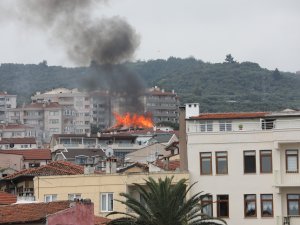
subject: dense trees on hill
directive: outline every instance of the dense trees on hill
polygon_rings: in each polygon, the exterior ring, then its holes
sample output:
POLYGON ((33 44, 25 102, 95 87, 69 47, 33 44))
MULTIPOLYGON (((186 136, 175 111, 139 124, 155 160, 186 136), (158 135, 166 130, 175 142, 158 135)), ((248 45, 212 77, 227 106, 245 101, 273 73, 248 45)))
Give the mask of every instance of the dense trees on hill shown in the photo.
MULTIPOLYGON (((150 87, 156 85, 168 90, 174 89, 180 96, 181 103, 188 102, 199 102, 201 110, 205 112, 230 111, 260 111, 279 110, 286 108, 300 108, 300 93, 299 89, 300 83, 300 78, 298 74, 281 72, 277 69, 273 71, 261 68, 257 63, 247 62, 240 63, 235 61, 231 55, 227 55, 224 63, 204 63, 203 61, 192 58, 183 59, 171 57, 167 60, 159 60, 141 61, 125 64, 131 71, 139 76, 144 80, 145 86, 150 87)), ((13 94, 18 94, 18 102, 21 103, 30 101, 30 96, 37 91, 43 91, 58 87, 74 88, 101 87, 101 77, 97 78, 97 73, 104 73, 102 69, 95 71, 94 67, 65 68, 58 66, 48 66, 46 61, 37 65, 9 64, 1 64, 0 69, 0 91, 6 91, 13 94)))

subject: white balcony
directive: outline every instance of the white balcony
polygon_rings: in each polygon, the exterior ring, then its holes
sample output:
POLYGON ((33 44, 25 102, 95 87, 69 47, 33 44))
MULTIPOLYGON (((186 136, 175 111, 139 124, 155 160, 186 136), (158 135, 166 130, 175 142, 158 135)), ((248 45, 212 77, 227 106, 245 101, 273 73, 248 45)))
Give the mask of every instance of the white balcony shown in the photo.
POLYGON ((287 173, 284 171, 275 170, 274 173, 274 182, 276 187, 300 187, 300 175, 298 172, 292 173, 287 173))

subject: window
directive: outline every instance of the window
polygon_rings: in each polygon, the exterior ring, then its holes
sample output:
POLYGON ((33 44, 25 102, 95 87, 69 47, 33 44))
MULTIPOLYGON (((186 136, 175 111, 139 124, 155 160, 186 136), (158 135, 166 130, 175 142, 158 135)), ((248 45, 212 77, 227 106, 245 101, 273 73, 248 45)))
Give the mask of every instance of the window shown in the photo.
POLYGON ((275 128, 275 124, 276 120, 274 119, 262 119, 261 122, 262 130, 266 130, 275 128))
POLYGON ((260 172, 263 173, 272 173, 272 151, 270 150, 261 150, 260 153, 260 172))
POLYGON ((100 196, 100 200, 101 212, 108 212, 113 211, 113 193, 101 193, 100 196))
POLYGON ((299 209, 300 201, 300 194, 289 194, 287 195, 287 199, 288 215, 291 216, 296 216, 300 215, 299 209))
POLYGON ((213 215, 213 199, 211 195, 205 195, 207 196, 203 196, 202 200, 201 198, 202 213, 208 215, 210 217, 214 216, 213 215))
POLYGON ((59 111, 49 111, 49 116, 58 116, 59 115, 59 111))
POLYGON ((68 200, 73 201, 75 199, 81 199, 81 194, 71 193, 73 194, 68 194, 68 200))
POLYGON ((244 151, 244 173, 256 173, 256 158, 255 151, 244 151))
POLYGON ((222 131, 232 131, 232 121, 228 120, 223 120, 225 121, 219 121, 219 130, 222 131))
POLYGON ((246 194, 248 195, 244 195, 244 209, 245 217, 255 217, 257 216, 256 209, 256 195, 254 194, 246 194))
POLYGON ((228 174, 228 161, 227 152, 216 152, 216 174, 228 174))
POLYGON ((85 156, 75 156, 75 160, 76 164, 86 164, 87 162, 87 158, 89 157, 85 156))
POLYGON ((40 163, 29 163, 29 168, 35 168, 40 167, 40 163))
POLYGON ((212 154, 210 153, 200 153, 200 168, 201 166, 200 173, 203 175, 211 175, 212 173, 212 154))
POLYGON ((297 173, 298 171, 298 150, 286 150, 286 172, 289 173, 297 173))
POLYGON ((229 217, 229 196, 227 195, 217 195, 217 216, 220 217, 229 217))
POLYGON ((200 131, 203 132, 212 132, 213 130, 213 122, 211 121, 201 121, 200 124, 200 131))
POLYGON ((44 202, 50 202, 58 200, 57 199, 57 195, 55 194, 47 194, 49 195, 45 195, 44 198, 44 202))
POLYGON ((261 194, 261 216, 264 217, 273 217, 273 195, 271 194, 261 194))
POLYGON ((49 122, 49 124, 58 124, 59 123, 59 119, 50 119, 49 122))

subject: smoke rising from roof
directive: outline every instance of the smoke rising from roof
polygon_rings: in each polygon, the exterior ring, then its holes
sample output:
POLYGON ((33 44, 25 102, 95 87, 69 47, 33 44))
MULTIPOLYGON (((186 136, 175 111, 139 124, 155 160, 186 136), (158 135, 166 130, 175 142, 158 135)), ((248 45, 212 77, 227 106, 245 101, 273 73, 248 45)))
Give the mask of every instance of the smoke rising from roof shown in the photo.
POLYGON ((134 55, 136 48, 139 46, 140 40, 139 36, 133 28, 123 19, 117 16, 110 18, 101 18, 103 19, 92 18, 91 11, 96 5, 107 1, 101 0, 27 0, 18 2, 18 14, 25 23, 38 28, 44 31, 48 31, 52 39, 55 40, 64 47, 70 59, 78 65, 89 65, 92 61, 98 64, 118 64, 131 59, 134 55))

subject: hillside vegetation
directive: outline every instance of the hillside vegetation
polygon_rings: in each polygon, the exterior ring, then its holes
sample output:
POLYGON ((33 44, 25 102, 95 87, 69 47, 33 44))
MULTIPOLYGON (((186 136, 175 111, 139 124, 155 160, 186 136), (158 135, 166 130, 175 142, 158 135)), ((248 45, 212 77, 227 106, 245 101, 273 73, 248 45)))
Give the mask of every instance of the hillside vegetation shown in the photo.
MULTIPOLYGON (((167 90, 174 90, 178 93, 181 103, 190 102, 199 102, 202 113, 203 112, 242 111, 266 111, 281 110, 287 108, 292 108, 296 109, 300 108, 300 78, 299 74, 279 72, 278 70, 272 71, 261 68, 257 63, 247 62, 241 62, 207 63, 191 58, 183 59, 170 57, 168 60, 162 60, 140 61, 133 63, 128 63, 125 65, 131 71, 141 77, 147 87, 158 86, 167 90)), ((18 95, 18 102, 21 103, 30 101, 30 96, 37 91, 45 91, 56 87, 77 88, 85 88, 88 83, 94 84, 94 88, 97 87, 97 82, 101 85, 101 78, 95 83, 96 76, 94 67, 67 68, 56 66, 47 66, 46 61, 36 65, 10 64, 1 64, 0 69, 0 91, 6 91, 10 93, 18 95)))

